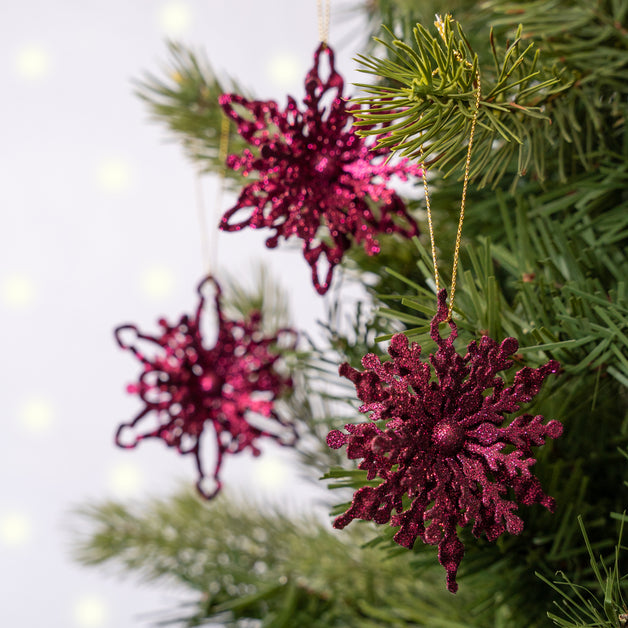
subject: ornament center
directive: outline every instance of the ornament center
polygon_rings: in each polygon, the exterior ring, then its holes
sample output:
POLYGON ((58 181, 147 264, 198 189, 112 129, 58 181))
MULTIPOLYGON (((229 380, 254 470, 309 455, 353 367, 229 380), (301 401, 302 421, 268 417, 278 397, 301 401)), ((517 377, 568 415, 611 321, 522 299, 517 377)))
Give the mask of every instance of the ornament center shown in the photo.
POLYGON ((449 457, 454 455, 463 448, 465 440, 465 433, 463 429, 460 425, 450 420, 446 419, 438 423, 434 428, 432 435, 432 443, 443 456, 449 457))
POLYGON ((320 177, 330 180, 336 178, 338 170, 338 165, 336 160, 332 155, 323 153, 325 154, 315 156, 313 162, 313 168, 320 177))
POLYGON ((222 377, 215 373, 205 373, 200 379, 200 384, 201 388, 207 395, 212 396, 220 396, 221 394, 224 381, 222 377))

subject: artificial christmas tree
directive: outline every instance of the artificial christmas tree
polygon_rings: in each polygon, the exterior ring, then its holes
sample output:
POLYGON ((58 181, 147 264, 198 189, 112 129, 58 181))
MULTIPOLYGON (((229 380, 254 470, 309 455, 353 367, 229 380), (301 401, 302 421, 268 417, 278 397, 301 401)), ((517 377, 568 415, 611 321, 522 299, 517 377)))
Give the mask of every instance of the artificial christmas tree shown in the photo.
MULTIPOLYGON (((403 238, 391 228, 378 235, 378 251, 360 248, 352 215, 355 198, 333 207, 334 222, 321 219, 330 204, 322 196, 309 235, 323 251, 334 249, 333 224, 351 224, 351 237, 328 262, 348 268, 355 281, 368 283, 375 314, 366 321, 360 306, 350 326, 336 326, 334 317, 321 326, 326 338, 301 345, 292 394, 279 401, 302 438, 293 446, 313 480, 324 474, 336 502, 355 493, 354 502, 331 507, 340 527, 357 518, 393 523, 393 527, 358 522, 339 532, 308 518, 292 519, 227 494, 208 504, 187 494, 130 508, 112 503, 85 509, 93 527, 76 552, 89 565, 115 560, 152 578, 172 576, 198 593, 196 607, 177 620, 185 626, 219 621, 227 625, 298 626, 626 626, 622 574, 626 573, 620 529, 625 519, 627 466, 628 306, 626 244, 628 237, 628 133, 628 4, 619 0, 452 3, 445 7, 402 0, 380 0, 362 5, 377 40, 360 52, 359 64, 373 79, 349 107, 356 137, 376 136, 375 156, 389 150, 390 162, 429 182, 430 193, 420 202, 398 197, 408 224, 420 226, 421 237, 403 238), (355 386, 369 416, 360 415, 354 389, 343 385, 338 368, 355 386), (438 546, 454 597, 446 589, 432 544, 438 546), (365 463, 351 467, 339 449, 346 444, 350 458, 363 458, 365 463), (466 208, 463 233, 458 227, 461 195, 466 208), (435 11, 450 11, 456 20, 445 17, 432 26, 435 11), (451 288, 449 309, 438 279, 451 288), (437 377, 420 357, 429 355, 437 377), (443 267, 435 277, 435 256, 443 267)), ((327 131, 312 142, 314 154, 304 154, 300 145, 311 128, 303 125, 293 154, 287 123, 299 121, 296 110, 283 114, 246 97, 223 96, 220 84, 192 55, 176 47, 174 83, 148 82, 140 93, 208 171, 224 175, 231 190, 248 189, 236 207, 255 207, 263 224, 287 225, 265 207, 270 193, 218 159, 222 135, 230 140, 231 166, 248 165, 268 186, 281 169, 299 174, 300 197, 282 183, 287 201, 308 212, 303 172, 327 176, 333 186, 350 171, 316 169, 331 154, 323 146, 327 131), (221 102, 234 122, 225 130, 221 102)), ((385 216, 377 190, 353 173, 366 225, 385 216)), ((315 274, 315 286, 324 293, 332 271, 321 282, 315 274)), ((327 119, 316 106, 316 124, 327 119)))

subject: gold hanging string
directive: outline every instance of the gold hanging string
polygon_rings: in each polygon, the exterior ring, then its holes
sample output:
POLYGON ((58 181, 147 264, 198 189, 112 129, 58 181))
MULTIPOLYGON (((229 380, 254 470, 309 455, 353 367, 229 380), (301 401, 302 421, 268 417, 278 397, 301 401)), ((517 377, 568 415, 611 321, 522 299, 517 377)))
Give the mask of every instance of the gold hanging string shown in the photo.
POLYGON ((468 185, 470 174, 470 166, 473 142, 476 125, 479 112, 481 89, 479 70, 476 75, 477 90, 475 104, 475 110, 472 119, 466 158, 459 220, 455 244, 452 272, 452 278, 447 321, 451 319, 453 309, 460 249, 461 243, 462 228, 464 219, 468 185))
MULTIPOLYGON (((472 119, 466 157, 458 225, 455 243, 452 271, 451 290, 450 290, 447 322, 451 319, 454 305, 462 230, 465 214, 466 201, 470 171, 471 158, 473 142, 479 111, 481 95, 481 84, 479 70, 476 70, 476 89, 475 108, 472 119)), ((436 291, 440 291, 440 285, 434 232, 426 169, 423 159, 423 152, 421 147, 422 175, 430 239, 436 291)), ((437 14, 435 24, 442 39, 446 42, 444 21, 437 14)), ((454 51, 454 55, 458 61, 462 62, 463 58, 458 51, 454 51)), ((464 61, 468 67, 473 67, 469 62, 464 61)))
POLYGON ((317 10, 318 20, 319 40, 325 45, 327 45, 329 36, 330 14, 330 0, 317 0, 317 10))
POLYGON ((196 193, 201 244, 202 264, 206 273, 211 275, 212 269, 216 269, 218 254, 218 229, 216 223, 216 212, 220 211, 224 194, 226 173, 226 163, 229 140, 229 121, 226 115, 222 115, 220 140, 218 154, 218 159, 221 167, 215 201, 211 213, 211 225, 208 229, 202 187, 201 170, 197 170, 196 183, 196 193))
MULTIPOLYGON (((430 240, 435 282, 437 294, 440 290, 439 273, 438 271, 436 250, 432 217, 428 185, 425 165, 422 160, 421 167, 422 165, 422 175, 427 214, 428 220, 430 240)), ((421 158, 423 157, 422 146, 421 148, 421 158)))

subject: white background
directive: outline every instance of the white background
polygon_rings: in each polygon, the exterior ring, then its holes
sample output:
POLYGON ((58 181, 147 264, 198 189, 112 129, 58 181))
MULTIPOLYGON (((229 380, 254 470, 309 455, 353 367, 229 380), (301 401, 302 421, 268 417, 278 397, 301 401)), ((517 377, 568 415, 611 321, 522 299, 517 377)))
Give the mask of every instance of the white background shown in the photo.
MULTIPOLYGON (((132 452, 115 449, 112 438, 118 422, 129 420, 138 410, 138 400, 125 394, 125 385, 138 375, 138 364, 115 346, 111 330, 119 323, 133 322, 150 332, 161 315, 172 321, 195 306, 195 288, 202 271, 194 169, 161 126, 149 122, 146 108, 133 94, 132 81, 147 71, 157 74, 168 58, 165 41, 169 36, 207 55, 216 70, 234 77, 257 96, 285 103, 286 93, 303 96, 302 82, 318 42, 316 0, 206 0, 202 1, 113 0, 26 0, 2 3, 0 10, 0 57, 2 84, 0 107, 0 285, 2 437, 0 447, 0 626, 10 628, 126 628, 148 625, 155 611, 172 609, 180 598, 176 591, 140 585, 134 580, 74 565, 69 558, 73 506, 112 498, 139 499, 146 495, 167 495, 181 483, 194 483, 193 460, 179 457, 159 443, 146 443, 132 452)), ((272 266, 290 293, 297 326, 310 328, 325 306, 311 285, 309 268, 296 251, 267 251, 262 233, 219 235, 220 266, 247 278, 261 259, 272 266)), ((291 506, 297 499, 286 456, 271 451, 254 462, 242 456, 225 462, 225 490, 241 485, 291 506)), ((336 49, 338 67, 349 81, 356 79, 353 60, 361 35, 348 39, 342 31, 363 31, 358 18, 342 17, 343 6, 357 2, 334 2, 330 42, 336 49)), ((203 183, 206 208, 211 210, 217 184, 208 179, 203 183)))

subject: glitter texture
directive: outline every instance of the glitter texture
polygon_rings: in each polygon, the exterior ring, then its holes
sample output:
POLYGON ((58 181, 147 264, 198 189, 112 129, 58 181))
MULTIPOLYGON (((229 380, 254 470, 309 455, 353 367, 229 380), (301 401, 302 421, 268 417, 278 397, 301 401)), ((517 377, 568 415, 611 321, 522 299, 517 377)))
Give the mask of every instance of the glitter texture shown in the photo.
POLYGON ((161 333, 155 336, 143 334, 133 325, 123 325, 114 330, 119 346, 130 351, 142 362, 143 370, 138 381, 126 387, 129 393, 138 395, 145 407, 131 422, 121 424, 116 433, 116 443, 123 448, 132 448, 145 438, 159 438, 182 454, 194 454, 199 475, 197 485, 199 492, 208 499, 216 495, 221 487, 219 475, 224 454, 233 454, 249 449, 255 456, 261 453, 255 442, 261 437, 271 437, 282 444, 291 445, 297 440, 294 428, 279 417, 274 408, 275 397, 293 387, 290 377, 279 373, 275 368, 279 355, 273 347, 278 344, 295 347, 296 335, 291 329, 280 330, 273 336, 264 336, 261 330, 261 317, 257 313, 242 321, 230 321, 224 317, 221 307, 221 288, 213 278, 208 277, 197 287, 200 300, 194 318, 184 314, 174 327, 159 319, 161 333), (208 285, 215 290, 215 310, 218 326, 216 344, 210 349, 205 348, 200 328, 206 300, 204 290, 208 285), (216 445, 215 467, 212 477, 206 475, 201 457, 201 436, 208 425, 213 426, 216 445), (141 341, 155 353, 150 358, 136 347, 133 341, 141 341), (147 430, 139 430, 151 419, 155 420, 147 430))
POLYGON ((268 247, 275 248, 280 238, 298 237, 303 241, 303 254, 312 270, 313 285, 321 295, 328 290, 334 269, 353 242, 363 245, 369 256, 379 252, 378 233, 396 233, 410 238, 419 232, 402 199, 386 185, 393 174, 405 181, 409 175, 421 176, 421 169, 405 159, 392 163, 385 163, 386 150, 373 148, 352 130, 354 108, 347 106, 343 91, 343 79, 334 68, 334 53, 328 46, 321 44, 315 54, 313 67, 306 76, 304 110, 299 110, 296 100, 290 96, 283 112, 275 101, 251 101, 238 94, 222 94, 220 103, 226 113, 237 125, 240 134, 255 150, 245 150, 241 156, 231 155, 226 162, 229 168, 242 171, 245 176, 257 172, 257 179, 244 187, 235 206, 228 210, 221 219, 220 228, 227 231, 237 231, 245 227, 273 229, 274 233, 265 241, 268 247), (325 81, 320 77, 319 68, 322 54, 328 57, 329 75, 325 81))
POLYGON ((469 344, 464 358, 454 348, 457 331, 455 323, 450 321, 451 334, 444 340, 439 334, 439 324, 447 319, 446 290, 438 294, 438 311, 431 324, 431 335, 439 350, 429 358, 438 380, 432 380, 430 363, 421 361, 421 347, 399 334, 393 336, 388 351, 392 360, 382 362, 374 354, 367 354, 361 362, 366 371, 361 372, 344 363, 339 373, 352 381, 363 404, 359 411, 371 414, 369 423, 345 425, 346 433, 336 430, 329 433, 326 443, 335 450, 346 445, 349 459, 362 459, 358 467, 367 471, 367 480, 383 479, 377 487, 365 486, 356 491, 350 508, 333 522, 339 530, 357 518, 400 527, 393 539, 401 546, 412 548, 418 536, 427 544, 438 545, 438 560, 446 570, 448 591, 457 592, 456 573, 464 553, 464 547, 457 534, 457 527, 472 524, 472 533, 478 538, 482 532, 490 542, 504 533, 520 534, 524 523, 516 514, 519 504, 541 504, 553 512, 554 500, 545 494, 530 468, 536 461, 530 447, 543 445, 546 439, 561 436, 562 424, 554 420, 543 425, 544 416, 519 415, 506 426, 506 414, 517 412, 522 404, 530 402, 539 391, 546 376, 559 370, 559 363, 553 360, 536 369, 524 367, 515 374, 513 385, 507 387, 497 373, 512 366, 510 356, 518 350, 517 339, 507 338, 500 344, 486 336, 469 344), (375 421, 385 421, 382 430, 375 421), (508 497, 509 489, 514 493, 514 500, 508 497))

